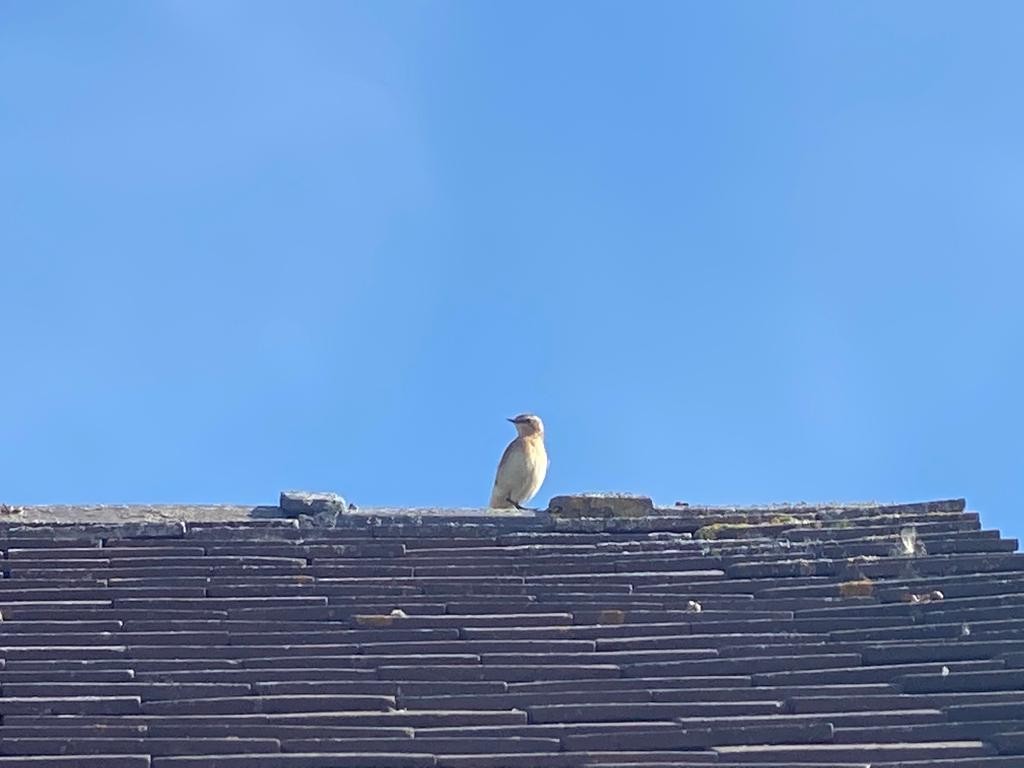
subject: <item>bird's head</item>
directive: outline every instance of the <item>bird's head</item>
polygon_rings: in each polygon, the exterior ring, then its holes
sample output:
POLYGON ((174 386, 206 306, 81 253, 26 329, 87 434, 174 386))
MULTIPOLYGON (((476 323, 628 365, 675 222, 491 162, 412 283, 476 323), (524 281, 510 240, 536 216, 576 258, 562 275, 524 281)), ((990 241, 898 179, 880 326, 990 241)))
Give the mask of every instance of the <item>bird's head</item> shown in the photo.
POLYGON ((519 436, 543 435, 544 429, 542 420, 537 416, 533 414, 523 413, 507 420, 514 424, 519 436))

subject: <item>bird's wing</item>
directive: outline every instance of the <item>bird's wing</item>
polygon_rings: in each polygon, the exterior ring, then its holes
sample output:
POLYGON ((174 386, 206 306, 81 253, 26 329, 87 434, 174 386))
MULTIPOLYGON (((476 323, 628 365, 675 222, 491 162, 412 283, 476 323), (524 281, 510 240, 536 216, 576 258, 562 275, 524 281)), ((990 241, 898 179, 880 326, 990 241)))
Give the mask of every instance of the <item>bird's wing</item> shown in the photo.
POLYGON ((502 508, 509 505, 507 500, 510 496, 514 498, 521 494, 516 493, 523 482, 523 478, 527 475, 527 468, 524 447, 520 439, 516 438, 507 446, 500 459, 492 492, 490 507, 495 508, 502 508))

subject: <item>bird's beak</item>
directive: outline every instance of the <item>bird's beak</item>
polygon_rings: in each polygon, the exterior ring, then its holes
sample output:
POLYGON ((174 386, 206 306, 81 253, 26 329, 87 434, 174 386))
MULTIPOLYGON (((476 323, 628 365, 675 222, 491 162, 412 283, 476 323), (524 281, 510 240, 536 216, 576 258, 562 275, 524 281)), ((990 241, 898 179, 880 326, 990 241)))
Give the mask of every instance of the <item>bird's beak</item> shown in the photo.
POLYGON ((507 418, 507 422, 508 421, 512 423, 516 423, 516 419, 514 418, 507 418))

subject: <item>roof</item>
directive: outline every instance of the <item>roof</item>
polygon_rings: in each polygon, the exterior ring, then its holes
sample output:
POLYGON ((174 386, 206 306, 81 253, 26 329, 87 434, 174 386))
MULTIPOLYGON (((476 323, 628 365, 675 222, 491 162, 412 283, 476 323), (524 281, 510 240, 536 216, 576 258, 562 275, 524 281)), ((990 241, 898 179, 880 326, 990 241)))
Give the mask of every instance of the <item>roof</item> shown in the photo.
POLYGON ((1024 557, 958 500, 892 505, 784 505, 768 507, 658 507, 640 496, 559 496, 545 512, 353 509, 338 497, 285 493, 277 507, 28 507, 0 517, 3 576, 0 586, 0 765, 125 768, 420 766, 455 768, 602 766, 832 766, 994 768, 1024 765, 1024 557))

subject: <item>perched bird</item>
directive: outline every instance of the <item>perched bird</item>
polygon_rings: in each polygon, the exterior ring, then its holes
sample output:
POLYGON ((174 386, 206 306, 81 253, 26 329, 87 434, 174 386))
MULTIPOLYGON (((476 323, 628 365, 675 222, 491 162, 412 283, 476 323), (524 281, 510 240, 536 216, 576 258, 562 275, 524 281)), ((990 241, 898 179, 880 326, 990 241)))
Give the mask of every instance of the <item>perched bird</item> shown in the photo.
POLYGON ((523 509, 522 505, 534 497, 544 480, 548 465, 548 459, 544 444, 544 427, 540 418, 532 414, 521 414, 508 420, 514 424, 518 435, 506 448, 499 463, 489 505, 490 508, 510 508, 523 509))

